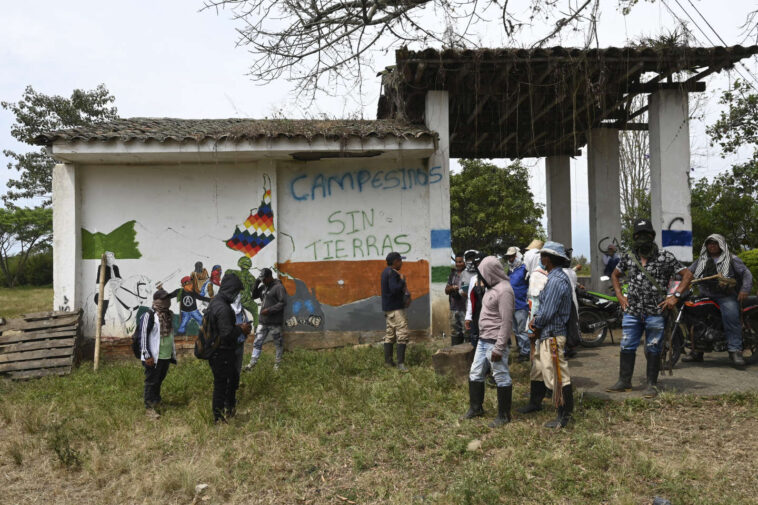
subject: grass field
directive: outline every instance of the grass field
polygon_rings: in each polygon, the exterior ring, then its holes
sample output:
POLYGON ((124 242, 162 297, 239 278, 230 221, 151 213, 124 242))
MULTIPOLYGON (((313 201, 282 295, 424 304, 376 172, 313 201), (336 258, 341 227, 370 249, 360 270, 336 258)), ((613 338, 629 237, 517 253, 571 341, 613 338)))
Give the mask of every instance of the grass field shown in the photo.
POLYGON ((7 318, 16 317, 23 313, 46 311, 52 310, 53 304, 53 291, 51 287, 18 287, 13 289, 5 288, 0 288, 0 316, 7 318))
MULTIPOLYGON (((213 426, 210 409, 211 375, 206 363, 188 357, 171 369, 163 387, 163 417, 156 422, 145 418, 141 403, 142 371, 137 361, 106 365, 95 375, 88 364, 67 377, 15 383, 0 380, 0 487, 4 503, 99 504, 103 503, 430 504, 649 504, 657 494, 677 504, 753 504, 758 493, 758 394, 703 398, 665 395, 654 401, 601 402, 578 397, 575 423, 565 431, 548 431, 541 426, 555 414, 546 402, 544 411, 531 417, 515 414, 512 423, 494 431, 486 426, 495 412, 494 389, 487 390, 487 419, 458 421, 467 406, 467 388, 435 374, 430 366, 434 343, 409 348, 410 374, 400 374, 382 367, 379 347, 287 352, 281 372, 272 372, 272 357, 267 351, 255 371, 243 376, 238 416, 227 425, 213 426), (204 501, 194 493, 197 484, 209 484, 204 501), (480 449, 466 449, 473 440, 481 441, 480 449)), ((528 373, 524 364, 513 364, 515 408, 526 403, 528 373)))

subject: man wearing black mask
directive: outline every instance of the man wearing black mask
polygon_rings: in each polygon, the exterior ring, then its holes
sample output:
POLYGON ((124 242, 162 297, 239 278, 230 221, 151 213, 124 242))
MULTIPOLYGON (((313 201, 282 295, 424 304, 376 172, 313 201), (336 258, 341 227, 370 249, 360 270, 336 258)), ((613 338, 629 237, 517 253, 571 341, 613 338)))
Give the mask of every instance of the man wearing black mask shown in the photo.
POLYGON ((215 338, 219 339, 219 346, 209 359, 209 363, 214 379, 212 406, 215 423, 226 422, 226 418, 234 415, 236 411, 236 392, 239 385, 240 374, 237 365, 236 350, 239 338, 243 335, 250 335, 251 327, 249 321, 236 326, 236 317, 231 305, 243 287, 242 282, 236 275, 227 272, 222 279, 219 292, 211 301, 208 308, 209 327, 215 338))
POLYGON ((645 334, 645 353, 647 361, 646 376, 647 387, 643 396, 652 397, 657 395, 657 380, 660 368, 660 355, 663 349, 663 336, 665 323, 662 311, 674 308, 682 292, 686 291, 692 278, 692 273, 687 269, 668 251, 659 249, 654 240, 656 232, 648 219, 637 219, 634 227, 632 252, 624 254, 611 275, 614 289, 624 313, 622 324, 623 335, 620 347, 620 369, 618 382, 606 390, 612 392, 620 392, 631 391, 636 353, 644 330, 645 334), (671 278, 677 273, 682 276, 682 281, 673 295, 667 295, 667 289, 671 278), (621 287, 620 278, 623 273, 627 275, 629 282, 628 296, 624 296, 621 287))

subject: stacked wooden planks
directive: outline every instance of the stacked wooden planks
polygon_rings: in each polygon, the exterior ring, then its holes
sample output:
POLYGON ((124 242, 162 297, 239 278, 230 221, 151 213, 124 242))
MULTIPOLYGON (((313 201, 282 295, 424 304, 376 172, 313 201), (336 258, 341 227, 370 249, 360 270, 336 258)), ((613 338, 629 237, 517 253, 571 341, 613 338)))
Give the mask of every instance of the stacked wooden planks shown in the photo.
POLYGON ((0 327, 0 374, 15 379, 25 379, 53 375, 64 375, 71 371, 81 318, 81 311, 76 312, 47 312, 24 314, 20 318, 7 320, 0 327))

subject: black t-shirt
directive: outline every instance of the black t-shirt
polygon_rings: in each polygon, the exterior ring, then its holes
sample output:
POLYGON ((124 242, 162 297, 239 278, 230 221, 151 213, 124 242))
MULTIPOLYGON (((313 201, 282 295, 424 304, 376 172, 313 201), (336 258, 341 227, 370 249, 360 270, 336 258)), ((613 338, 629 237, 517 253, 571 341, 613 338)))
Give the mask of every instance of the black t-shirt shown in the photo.
POLYGON ((182 288, 176 290, 169 294, 170 297, 175 297, 181 292, 180 298, 178 300, 180 304, 180 310, 183 312, 191 312, 197 310, 197 305, 196 300, 199 299, 205 301, 210 301, 210 299, 202 296, 198 294, 193 291, 188 291, 182 288))

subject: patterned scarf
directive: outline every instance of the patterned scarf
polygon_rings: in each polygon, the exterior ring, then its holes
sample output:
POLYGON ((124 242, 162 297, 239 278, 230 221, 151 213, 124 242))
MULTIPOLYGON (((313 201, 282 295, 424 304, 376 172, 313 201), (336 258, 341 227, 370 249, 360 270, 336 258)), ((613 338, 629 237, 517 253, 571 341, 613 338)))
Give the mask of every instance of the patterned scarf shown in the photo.
POLYGON ((173 315, 170 310, 171 299, 159 299, 153 301, 152 307, 158 316, 160 324, 160 336, 165 337, 169 335, 172 330, 173 319, 173 315))
POLYGON ((699 258, 694 277, 697 279, 706 276, 704 271, 708 263, 715 262, 716 271, 710 274, 720 274, 724 277, 729 277, 732 256, 728 249, 725 239, 721 234, 711 234, 705 241, 701 249, 699 258), (706 244, 710 241, 717 242, 722 253, 718 258, 711 258, 708 253, 706 244))

